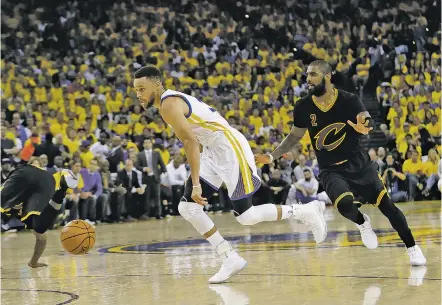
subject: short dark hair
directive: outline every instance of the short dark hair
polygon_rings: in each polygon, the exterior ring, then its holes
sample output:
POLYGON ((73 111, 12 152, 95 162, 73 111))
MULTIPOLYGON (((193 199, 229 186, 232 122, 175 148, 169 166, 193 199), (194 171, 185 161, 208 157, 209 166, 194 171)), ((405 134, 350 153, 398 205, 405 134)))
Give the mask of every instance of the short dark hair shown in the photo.
POLYGON ((144 77, 153 79, 157 79, 162 82, 163 78, 161 71, 153 65, 147 65, 137 70, 134 75, 135 79, 143 78, 144 77))
POLYGON ((326 61, 322 60, 316 60, 311 63, 310 62, 310 66, 314 66, 318 67, 321 72, 325 75, 325 74, 332 73, 333 71, 332 67, 326 61))

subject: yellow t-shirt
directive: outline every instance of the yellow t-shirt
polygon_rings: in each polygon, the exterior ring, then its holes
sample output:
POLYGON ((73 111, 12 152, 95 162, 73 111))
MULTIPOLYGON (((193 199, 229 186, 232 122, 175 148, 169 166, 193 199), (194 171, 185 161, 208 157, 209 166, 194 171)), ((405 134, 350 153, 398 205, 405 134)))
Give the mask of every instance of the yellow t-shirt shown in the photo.
POLYGON ((442 93, 441 91, 437 92, 438 91, 433 91, 432 94, 432 102, 435 103, 440 103, 441 101, 441 93, 442 93))
POLYGON ((83 162, 83 166, 87 168, 89 165, 92 159, 94 159, 94 154, 90 151, 86 151, 88 152, 82 153, 84 152, 80 153, 80 157, 83 162))
POLYGON ((419 160, 415 163, 413 163, 411 159, 408 159, 407 161, 406 159, 403 165, 403 172, 405 173, 416 174, 420 171, 422 171, 423 172, 425 168, 423 163, 419 160))
POLYGON ((79 142, 76 140, 72 140, 66 137, 64 137, 63 140, 63 144, 67 146, 69 150, 70 154, 73 154, 79 150, 79 142))
POLYGON ((441 127, 439 121, 438 123, 434 125, 431 123, 425 125, 426 128, 430 134, 430 135, 435 137, 440 136, 441 132, 441 127))
POLYGON ((113 126, 113 130, 119 135, 123 135, 128 133, 130 126, 129 124, 115 124, 117 125, 113 126))
MULTIPOLYGON (((54 174, 53 175, 55 182, 55 188, 57 191, 60 187, 60 184, 62 172, 61 171, 54 174)), ((84 186, 84 182, 82 178, 81 174, 78 174, 78 183, 77 190, 81 190, 84 186)), ((73 192, 73 190, 72 189, 68 189, 67 194, 72 194, 73 192)))
POLYGON ((434 163, 428 160, 428 161, 424 163, 424 172, 427 177, 431 176, 433 174, 437 174, 438 168, 438 162, 434 163))
POLYGON ((258 133, 260 128, 263 126, 263 122, 261 118, 262 117, 257 117, 251 116, 249 117, 250 121, 250 124, 254 125, 255 129, 255 133, 258 133))
POLYGON ((221 79, 220 80, 219 76, 211 76, 213 75, 209 76, 207 80, 209 87, 214 88, 218 87, 219 83, 220 85, 221 79))
POLYGON ((228 119, 233 116, 235 117, 244 118, 244 112, 241 110, 230 110, 226 113, 225 118, 228 119))

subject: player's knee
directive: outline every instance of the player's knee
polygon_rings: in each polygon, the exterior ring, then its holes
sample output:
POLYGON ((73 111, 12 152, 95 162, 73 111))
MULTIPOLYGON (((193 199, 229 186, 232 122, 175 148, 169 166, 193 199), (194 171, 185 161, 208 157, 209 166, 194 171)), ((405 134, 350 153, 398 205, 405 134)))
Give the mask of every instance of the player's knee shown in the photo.
POLYGON ((254 225, 258 223, 259 221, 256 216, 256 211, 255 213, 254 205, 247 210, 241 214, 237 216, 236 217, 237 221, 241 224, 245 226, 254 225))
POLYGON ((178 206, 178 210, 181 216, 185 219, 189 221, 196 218, 200 217, 200 215, 204 213, 203 208, 202 206, 194 202, 189 202, 181 201, 178 206))
POLYGON ((352 195, 349 194, 349 195, 344 196, 337 204, 337 208, 339 212, 343 215, 346 215, 352 212, 353 208, 353 203, 354 199, 352 195))

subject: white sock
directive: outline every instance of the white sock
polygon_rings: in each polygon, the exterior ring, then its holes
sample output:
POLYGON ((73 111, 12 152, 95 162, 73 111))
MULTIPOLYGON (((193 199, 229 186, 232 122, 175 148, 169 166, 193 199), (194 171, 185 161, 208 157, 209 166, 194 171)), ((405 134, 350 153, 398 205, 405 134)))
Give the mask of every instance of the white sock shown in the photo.
POLYGON ((224 239, 221 235, 218 230, 215 233, 206 239, 211 245, 215 248, 224 241, 224 239))
POLYGON ((253 206, 254 210, 255 216, 259 222, 268 221, 274 221, 278 220, 287 219, 291 217, 292 215, 292 210, 293 210, 291 206, 282 205, 268 204, 263 204, 265 205, 253 206), (279 219, 277 218, 280 217, 279 219))
POLYGON ((225 240, 220 234, 210 217, 203 211, 203 206, 193 202, 180 202, 179 207, 179 211, 182 216, 193 225, 193 226, 202 236, 206 237, 206 240, 214 247, 216 247, 225 240), (212 234, 207 238, 207 234, 212 234))
POLYGON ((282 211, 282 218, 280 219, 288 219, 292 217, 293 215, 293 210, 292 206, 286 205, 281 205, 282 211))
POLYGON ((302 215, 302 211, 300 210, 304 207, 303 206, 302 204, 296 204, 292 205, 293 210, 292 211, 293 215, 293 219, 295 219, 299 220, 302 215))
POLYGON ((62 204, 55 203, 54 201, 50 200, 49 204, 56 210, 60 210, 62 206, 62 204))
POLYGON ((290 218, 292 215, 292 206, 285 206, 270 204, 263 204, 265 205, 254 206, 250 207, 247 211, 236 217, 239 222, 244 225, 254 225, 261 222, 269 221, 273 221, 290 218))

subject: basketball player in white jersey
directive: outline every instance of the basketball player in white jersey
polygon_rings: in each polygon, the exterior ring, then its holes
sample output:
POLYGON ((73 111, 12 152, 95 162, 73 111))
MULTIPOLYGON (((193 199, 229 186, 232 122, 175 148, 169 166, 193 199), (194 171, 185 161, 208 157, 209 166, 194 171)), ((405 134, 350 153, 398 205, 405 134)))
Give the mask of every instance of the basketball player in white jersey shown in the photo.
POLYGON ((234 251, 229 243, 221 236, 213 222, 204 212, 203 207, 224 182, 227 187, 229 196, 232 201, 233 208, 237 221, 244 225, 252 225, 265 221, 274 221, 282 219, 297 219, 306 224, 313 233, 317 244, 326 239, 327 229, 321 205, 317 203, 304 205, 282 206, 271 204, 252 206, 252 195, 257 191, 261 184, 255 165, 254 156, 246 139, 240 132, 230 126, 226 120, 217 112, 206 104, 189 95, 171 90, 165 90, 162 84, 162 73, 154 66, 146 66, 136 71, 134 78, 134 86, 138 98, 145 108, 153 105, 158 108, 161 115, 165 122, 171 125, 176 135, 183 143, 187 159, 191 169, 191 174, 186 184, 184 194, 178 207, 179 213, 194 226, 197 231, 206 238, 216 250, 223 262, 220 271, 209 279, 209 283, 220 283, 225 281, 245 267, 247 262, 234 251), (200 155, 200 143, 204 149, 200 155))

